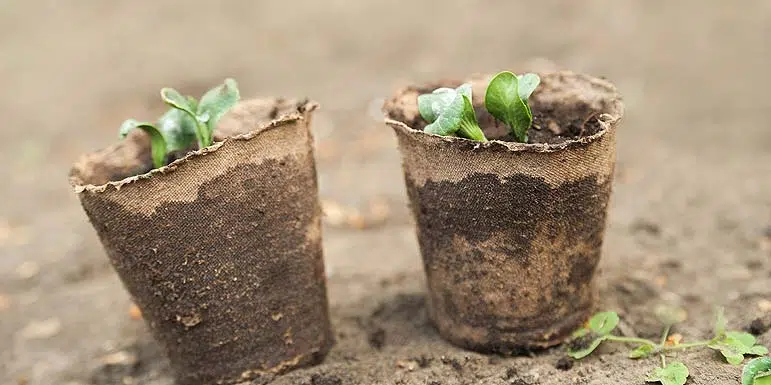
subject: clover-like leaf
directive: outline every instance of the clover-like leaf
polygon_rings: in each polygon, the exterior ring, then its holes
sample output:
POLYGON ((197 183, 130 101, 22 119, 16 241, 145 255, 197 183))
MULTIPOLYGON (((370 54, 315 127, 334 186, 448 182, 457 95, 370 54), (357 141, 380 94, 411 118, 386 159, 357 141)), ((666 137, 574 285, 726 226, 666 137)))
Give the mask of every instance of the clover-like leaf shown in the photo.
POLYGON ((518 141, 527 143, 528 131, 532 123, 532 113, 526 101, 521 96, 519 86, 519 82, 517 76, 510 72, 505 71, 496 75, 489 83, 486 91, 485 100, 485 105, 488 112, 498 120, 507 124, 518 141))
POLYGON ((768 372, 771 372, 771 357, 760 357, 751 360, 744 366, 741 379, 743 385, 758 385, 757 377, 764 378, 760 381, 771 381, 771 375, 764 375, 768 372))
POLYGON ((158 120, 158 129, 166 140, 167 151, 170 152, 187 149, 196 141, 196 122, 185 112, 175 108, 171 108, 158 120))
POLYGON ((206 124, 206 145, 211 144, 212 138, 212 134, 218 122, 223 115, 239 101, 240 97, 237 82, 231 78, 226 78, 224 83, 206 92, 201 98, 198 104, 196 112, 199 121, 206 124))
POLYGON ((611 331, 615 329, 619 322, 619 317, 617 313, 613 312, 599 312, 594 315, 588 322, 589 329, 596 334, 603 336, 610 334, 611 331))
POLYGON ((599 347, 606 339, 606 336, 598 336, 590 334, 587 334, 572 341, 568 349, 567 355, 577 360, 586 357, 599 347))
POLYGON ((641 345, 636 348, 630 352, 629 357, 630 358, 635 359, 642 358, 646 358, 655 350, 654 346, 645 344, 647 345, 641 345))
POLYGON ((720 351, 729 363, 733 365, 738 365, 742 363, 744 359, 744 355, 764 355, 768 353, 768 349, 764 346, 755 344, 756 338, 751 334, 744 332, 739 332, 731 331, 725 333, 719 338, 711 342, 708 346, 709 348, 720 351))
POLYGON ((163 167, 166 158, 167 150, 166 141, 160 132, 152 123, 142 122, 132 119, 127 119, 121 126, 119 130, 119 137, 124 138, 134 129, 140 129, 144 131, 149 135, 151 144, 151 155, 154 167, 155 168, 163 167))
POLYGON ((673 362, 663 368, 657 367, 649 374, 645 380, 647 382, 659 382, 663 385, 684 385, 689 377, 689 372, 687 367, 683 363, 677 362, 673 362))

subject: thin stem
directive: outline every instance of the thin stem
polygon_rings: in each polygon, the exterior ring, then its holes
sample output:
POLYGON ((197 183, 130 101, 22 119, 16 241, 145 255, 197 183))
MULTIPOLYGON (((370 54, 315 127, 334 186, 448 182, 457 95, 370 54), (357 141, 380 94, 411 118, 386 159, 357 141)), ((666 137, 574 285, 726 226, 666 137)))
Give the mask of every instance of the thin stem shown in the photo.
POLYGON ((661 360, 662 368, 666 368, 666 359, 664 354, 660 354, 661 360))
POLYGON ((634 343, 653 346, 653 347, 657 347, 656 343, 650 340, 641 338, 628 337, 624 337, 612 335, 606 336, 606 340, 619 342, 626 343, 634 343))
POLYGON ((709 345, 712 341, 708 341, 699 341, 691 343, 677 345, 671 346, 661 346, 661 350, 664 351, 672 351, 685 349, 697 347, 700 347, 709 345))
POLYGON ((669 333, 671 329, 671 325, 666 325, 663 332, 661 340, 660 345, 664 346, 668 337, 669 333))

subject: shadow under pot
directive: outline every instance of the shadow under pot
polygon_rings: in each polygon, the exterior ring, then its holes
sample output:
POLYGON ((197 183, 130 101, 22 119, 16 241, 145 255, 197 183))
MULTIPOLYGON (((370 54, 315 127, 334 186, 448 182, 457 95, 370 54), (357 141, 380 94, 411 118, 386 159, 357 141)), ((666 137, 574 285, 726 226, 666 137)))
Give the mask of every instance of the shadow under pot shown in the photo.
POLYGON ((70 172, 71 182, 115 270, 140 310, 154 338, 163 346, 179 385, 231 384, 322 362, 333 342, 329 317, 321 238, 321 216, 309 121, 317 104, 279 100, 247 100, 236 105, 219 121, 214 145, 188 154, 162 168, 153 170, 148 136, 136 129, 126 139, 104 150, 83 156, 70 172))
POLYGON ((383 105, 387 125, 393 128, 398 139, 407 191, 414 218, 429 291, 429 316, 443 338, 458 346, 477 351, 510 354, 552 346, 563 342, 590 317, 595 309, 596 293, 594 275, 600 258, 615 162, 615 129, 623 114, 623 103, 615 87, 607 81, 571 72, 540 73, 541 83, 529 100, 534 116, 527 143, 513 142, 506 126, 491 116, 484 107, 485 90, 491 75, 472 79, 472 102, 481 127, 489 141, 484 143, 461 138, 432 135, 423 131, 426 125, 418 110, 417 96, 441 87, 457 87, 463 82, 455 81, 407 87, 398 92, 383 105))

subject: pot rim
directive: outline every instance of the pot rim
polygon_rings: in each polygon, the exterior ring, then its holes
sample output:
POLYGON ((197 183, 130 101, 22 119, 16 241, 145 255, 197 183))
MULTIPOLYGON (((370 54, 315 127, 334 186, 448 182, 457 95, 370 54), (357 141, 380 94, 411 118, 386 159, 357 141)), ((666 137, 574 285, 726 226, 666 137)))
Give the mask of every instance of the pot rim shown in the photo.
MULTIPOLYGON (((601 88, 610 95, 616 95, 610 99, 612 105, 611 109, 617 114, 603 113, 596 115, 601 128, 597 133, 575 139, 568 139, 559 144, 510 142, 494 139, 487 142, 481 142, 459 137, 442 136, 425 132, 411 127, 404 122, 390 118, 385 103, 383 108, 384 122, 398 132, 406 135, 416 140, 429 143, 453 145, 471 151, 496 150, 510 152, 550 153, 578 147, 582 147, 598 140, 611 130, 615 128, 624 115, 624 106, 622 98, 614 84, 609 81, 588 75, 566 70, 560 71, 539 72, 540 77, 551 76, 567 76, 577 78, 587 82, 593 86, 601 88)), ((441 80, 415 85, 410 85, 397 90, 392 96, 391 101, 407 93, 448 83, 462 83, 455 80, 441 80)), ((468 81, 477 80, 484 75, 474 74, 468 81)))
MULTIPOLYGON (((263 133, 280 128, 288 124, 309 119, 308 114, 318 109, 321 105, 317 102, 308 100, 305 104, 298 108, 298 111, 287 114, 276 118, 267 123, 262 124, 248 132, 228 137, 205 148, 197 150, 189 151, 185 156, 174 161, 160 168, 155 168, 145 173, 127 177, 116 181, 112 181, 99 185, 85 183, 78 176, 72 175, 69 177, 69 181, 76 194, 80 194, 84 192, 95 193, 102 193, 108 190, 109 186, 117 190, 126 185, 142 180, 156 178, 173 173, 179 167, 192 160, 215 152, 222 147, 226 145, 231 141, 248 141, 263 133)), ((240 102, 241 103, 260 99, 247 99, 240 102)), ((96 152, 103 151, 110 148, 109 146, 96 152)), ((112 145, 114 146, 119 144, 119 142, 112 145)))

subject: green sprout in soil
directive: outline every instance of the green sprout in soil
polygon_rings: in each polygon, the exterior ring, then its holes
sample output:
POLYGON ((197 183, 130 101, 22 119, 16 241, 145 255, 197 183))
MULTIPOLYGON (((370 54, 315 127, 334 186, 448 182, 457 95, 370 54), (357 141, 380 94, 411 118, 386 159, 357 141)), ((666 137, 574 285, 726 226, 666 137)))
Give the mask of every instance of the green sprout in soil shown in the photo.
POLYGON ((163 167, 169 154, 173 152, 188 149, 195 144, 201 149, 210 146, 213 141, 213 132, 220 118, 239 101, 240 96, 237 84, 235 80, 228 78, 220 85, 207 91, 199 101, 190 96, 184 96, 172 88, 162 88, 161 93, 162 100, 171 107, 159 120, 156 124, 129 119, 122 124, 119 131, 120 138, 125 138, 132 129, 141 129, 149 135, 151 143, 151 151, 154 168, 163 167))
MULTIPOLYGON (((446 136, 455 136, 482 142, 487 141, 478 123, 472 103, 472 88, 470 83, 466 83, 455 89, 442 87, 429 94, 418 95, 418 108, 421 116, 429 123, 424 131, 431 134, 446 136)), ((529 97, 540 83, 540 78, 535 74, 515 75, 507 70, 496 75, 488 85, 485 97, 485 108, 496 119, 508 125, 512 134, 519 142, 526 143, 528 130, 532 124, 533 118, 532 112, 528 102, 529 97)))
MULTIPOLYGON (((657 316, 664 326, 661 338, 658 342, 643 338, 617 336, 611 333, 619 323, 619 316, 614 312, 601 312, 594 315, 585 326, 575 332, 567 354, 577 360, 588 356, 605 341, 636 345, 629 353, 629 358, 640 359, 658 355, 661 361, 661 366, 654 369, 646 378, 646 382, 659 382, 664 385, 684 385, 690 375, 687 366, 680 362, 667 362, 667 354, 687 349, 706 347, 720 352, 729 364, 740 365, 747 356, 763 356, 769 353, 765 346, 756 344, 756 338, 750 333, 726 330, 726 323, 722 309, 718 309, 712 339, 686 343, 682 343, 682 336, 670 333, 672 326, 685 320, 686 316, 684 310, 667 307, 661 307, 655 310, 657 316)), ((755 360, 751 369, 745 368, 744 378, 764 376, 764 372, 771 371, 771 362, 755 360)), ((742 385, 754 385, 750 382, 742 385)))

